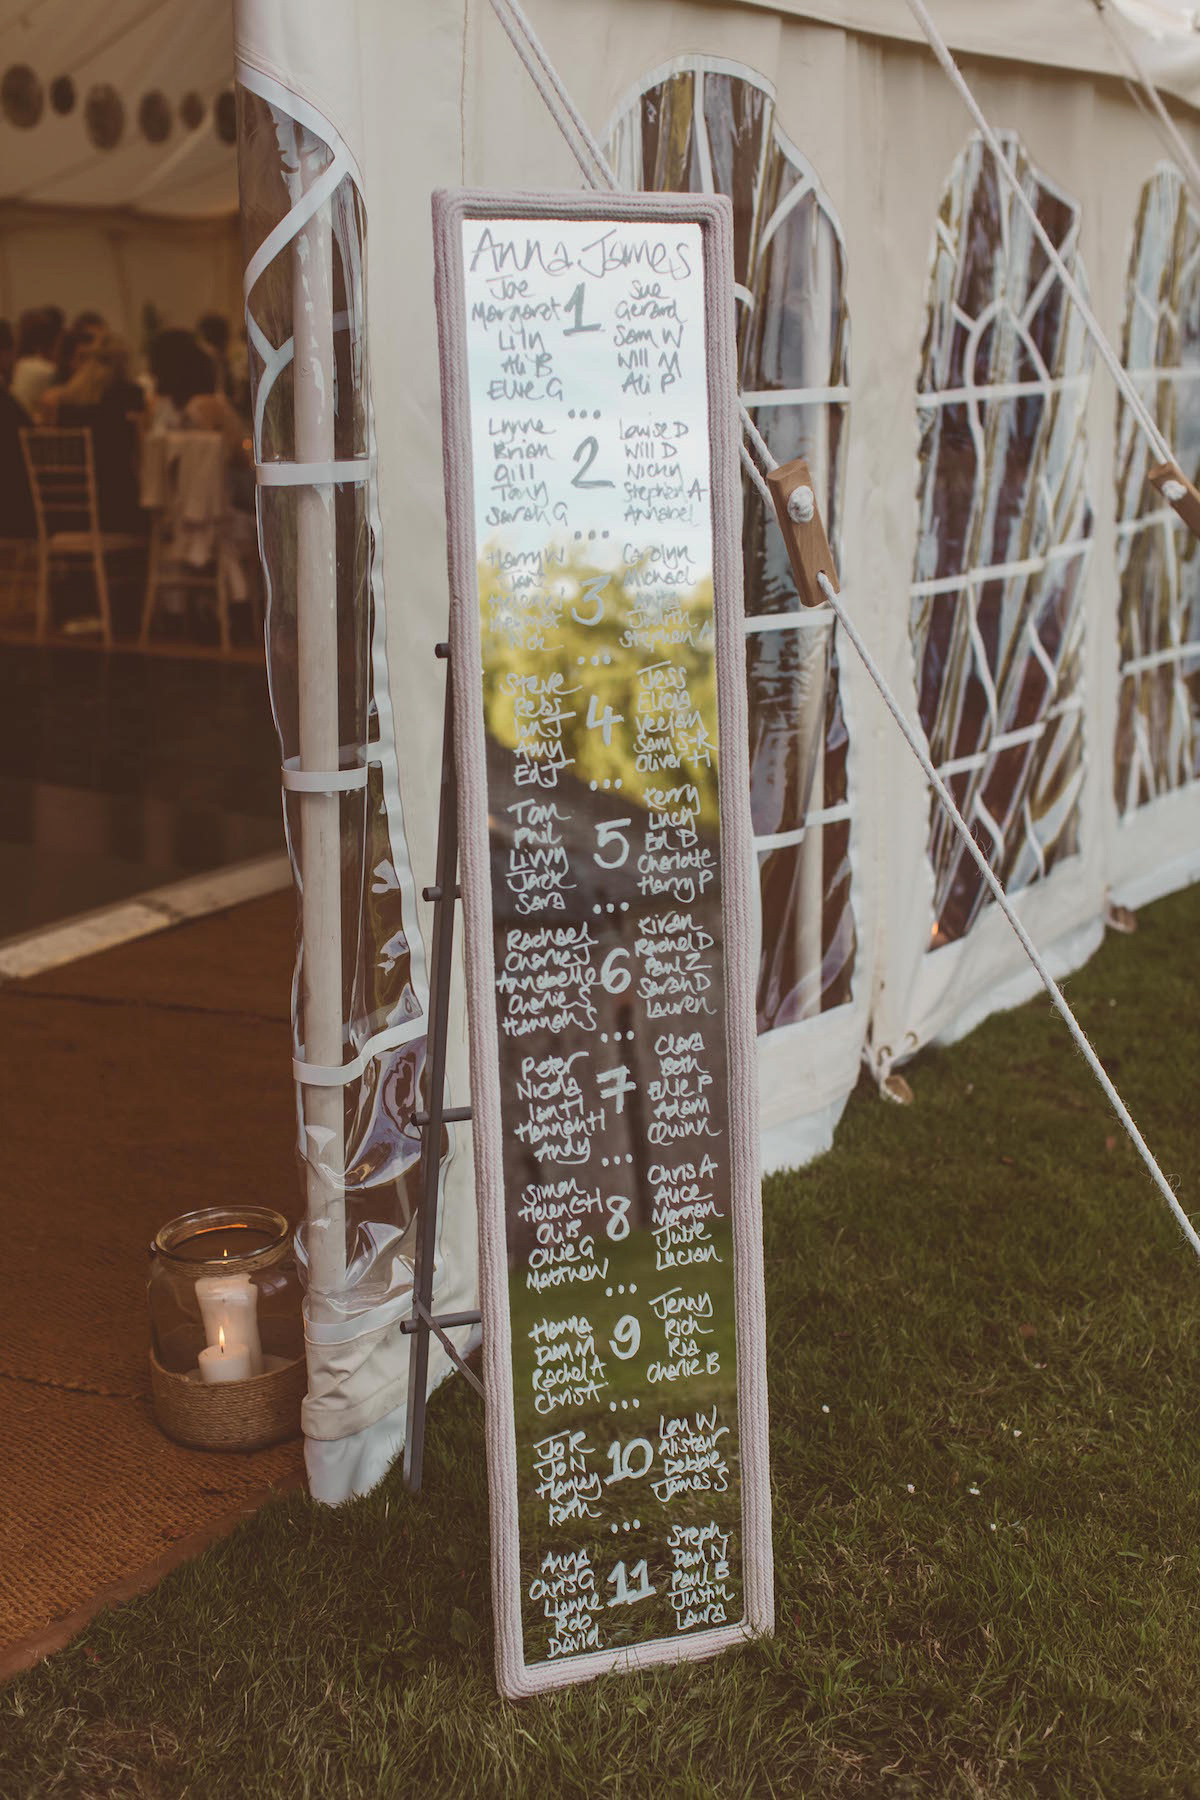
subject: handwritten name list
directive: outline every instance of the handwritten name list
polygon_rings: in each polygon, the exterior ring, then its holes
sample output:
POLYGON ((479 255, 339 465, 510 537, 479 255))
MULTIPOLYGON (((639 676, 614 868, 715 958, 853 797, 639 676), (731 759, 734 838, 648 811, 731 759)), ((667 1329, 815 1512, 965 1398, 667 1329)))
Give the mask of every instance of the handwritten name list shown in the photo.
POLYGON ((713 540, 701 226, 691 223, 486 218, 461 223, 480 621, 521 1543, 522 1615, 530 1665, 738 1623, 742 1583, 712 582, 713 540))

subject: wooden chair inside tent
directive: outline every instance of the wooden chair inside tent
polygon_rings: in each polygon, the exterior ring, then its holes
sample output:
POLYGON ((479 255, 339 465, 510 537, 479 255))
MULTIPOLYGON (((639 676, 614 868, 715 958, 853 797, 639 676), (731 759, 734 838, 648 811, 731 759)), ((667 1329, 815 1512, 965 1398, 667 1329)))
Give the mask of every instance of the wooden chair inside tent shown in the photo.
POLYGON ((143 540, 134 534, 106 533, 100 528, 92 440, 89 430, 75 429, 23 429, 20 434, 33 497, 37 531, 36 632, 43 639, 48 629, 50 577, 56 569, 90 564, 94 578, 101 629, 106 648, 113 643, 111 608, 106 557, 143 549, 143 540))
POLYGON ((29 607, 37 592, 38 545, 36 539, 0 538, 0 628, 10 629, 28 616, 29 607))
POLYGON ((139 643, 148 645, 155 611, 164 591, 209 592, 214 599, 222 653, 230 650, 228 562, 224 543, 226 454, 221 432, 188 430, 151 434, 143 442, 142 502, 151 512, 152 520, 146 588, 139 643))

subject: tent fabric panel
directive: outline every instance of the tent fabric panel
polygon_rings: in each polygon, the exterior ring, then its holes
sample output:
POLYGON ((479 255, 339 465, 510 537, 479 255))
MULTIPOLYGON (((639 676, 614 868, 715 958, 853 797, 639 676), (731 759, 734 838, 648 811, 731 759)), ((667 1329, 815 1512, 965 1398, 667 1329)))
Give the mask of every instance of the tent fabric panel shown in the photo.
POLYGON ((143 346, 147 307, 152 307, 162 325, 191 327, 204 312, 217 311, 236 324, 241 314, 241 252, 237 214, 197 221, 133 214, 123 209, 38 207, 0 203, 0 316, 15 321, 23 310, 54 301, 71 316, 85 308, 97 308, 136 354, 143 346))
MULTIPOLYGON (((762 8, 727 9, 688 3, 632 7, 619 0, 581 0, 564 35, 561 14, 546 4, 531 6, 533 21, 594 129, 602 130, 651 72, 695 45, 697 54, 751 66, 771 85, 790 133, 807 156, 818 146, 822 180, 837 209, 849 248, 847 299, 855 330, 842 573, 891 682, 913 715, 917 711, 907 627, 917 426, 913 401, 925 316, 929 245, 946 177, 967 136, 962 108, 926 52, 908 43, 858 36, 762 8)), ((392 397, 380 420, 380 464, 404 469, 404 479, 382 482, 383 507, 398 523, 389 538, 405 543, 418 592, 441 582, 442 499, 435 457, 410 451, 438 440, 424 191, 439 183, 578 186, 578 171, 488 8, 470 9, 464 39, 446 29, 434 39, 443 81, 427 81, 402 125, 402 141, 421 162, 422 181, 394 198, 395 229, 373 251, 371 276, 397 324, 381 354, 381 385, 392 397)), ((966 1006, 1007 978, 1021 952, 998 936, 966 988, 915 991, 932 921, 930 880, 922 849, 928 827, 928 795, 860 669, 845 667, 841 680, 851 725, 851 755, 863 759, 856 787, 861 865, 859 965, 872 983, 877 1048, 897 1058, 952 1024, 956 994, 966 1006)), ((1081 249, 1104 314, 1112 321, 1112 279, 1144 169, 1161 154, 1155 132, 1118 85, 1009 63, 980 63, 974 72, 985 110, 1018 133, 1039 168, 1073 168, 1079 141, 1096 145, 1081 200, 1081 249)), ((1034 908, 1049 944, 1101 912, 1107 815, 1091 782, 1082 796, 1083 856, 1034 908)), ((1111 574, 1097 555, 1088 576, 1089 606, 1102 609, 1084 655, 1089 734, 1098 725, 1108 679, 1104 650, 1113 601, 1111 574)), ((386 94, 364 74, 365 179, 407 160, 386 94)), ((423 661, 439 627, 413 610, 391 622, 418 651, 396 666, 397 709, 420 718, 423 661)), ((794 1091, 816 1110, 833 1101, 832 1058, 806 1054, 793 1068, 794 1091)), ((367 34, 384 64, 399 22, 369 0, 367 34)), ((1089 456, 1112 432, 1097 399, 1102 379, 1089 399, 1089 456)), ((1104 542, 1106 503, 1093 467, 1088 486, 1098 496, 1097 537, 1104 542)), ((837 1090, 861 1047, 861 1034, 838 1067, 837 1090)), ((422 754, 435 755, 432 720, 422 754)))
MULTIPOLYGON (((850 328, 845 301, 845 249, 834 211, 816 173, 788 137, 770 85, 741 62, 683 55, 646 75, 609 124, 610 159, 626 187, 725 192, 733 202, 740 383, 760 432, 787 457, 803 453, 814 475, 835 553, 841 537, 850 328)), ((850 847, 853 804, 847 789, 848 740, 832 617, 804 614, 781 538, 743 476, 752 814, 759 873, 758 1029, 763 1040, 852 1001, 857 943, 850 847)), ((762 1067, 792 1067, 795 1034, 759 1044, 762 1067)), ((852 1084, 858 1061, 852 1056, 843 1073, 852 1084)))
MULTIPOLYGON (((932 0, 930 11, 943 38, 955 54, 1123 78, 1128 72, 1095 10, 1094 0, 997 0, 932 0)), ((1193 106, 1200 106, 1200 38, 1184 8, 1174 10, 1162 0, 1115 0, 1121 13, 1118 23, 1158 88, 1193 106)), ((925 44, 925 35, 904 0, 737 0, 740 5, 897 42, 925 44)))
POLYGON ((0 166, 4 171, 4 198, 64 205, 118 205, 196 217, 231 213, 237 205, 235 148, 214 130, 213 107, 217 95, 232 89, 233 67, 229 10, 223 0, 163 0, 149 8, 143 0, 109 0, 104 6, 81 7, 76 0, 43 0, 36 6, 7 0, 0 14, 0 71, 22 63, 33 69, 45 94, 38 122, 23 128, 0 116, 0 166), (119 98, 123 115, 119 138, 111 149, 99 149, 88 134, 86 119, 89 94, 110 86, 119 98), (171 128, 163 143, 151 143, 139 128, 138 111, 144 95, 161 92, 171 111, 171 128), (66 75, 75 83, 75 105, 68 114, 55 114, 46 92, 54 78, 66 75), (192 91, 205 103, 202 122, 190 130, 180 116, 180 101, 192 91))
MULTIPOLYGON (((527 0, 535 26, 597 134, 653 71, 685 53, 736 62, 759 73, 800 153, 817 165, 847 242, 846 305, 853 324, 841 559, 842 591, 909 717, 919 715, 909 628, 919 424, 915 398, 927 317, 931 248, 945 184, 970 135, 964 112, 925 48, 876 27, 883 11, 861 0, 849 30, 774 6, 718 6, 703 0, 576 0, 569 20, 548 0, 527 0)), ((578 189, 578 170, 487 5, 460 12, 360 0, 356 69, 325 70, 309 46, 301 59, 302 104, 317 106, 327 77, 330 109, 358 161, 373 222, 367 273, 379 493, 385 551, 389 685, 409 855, 418 891, 434 867, 441 704, 433 651, 446 619, 445 542, 429 194, 437 185, 578 189), (404 106, 397 106, 395 69, 404 69, 404 106)), ((856 937, 855 1002, 772 1033, 788 1054, 762 1070, 764 1145, 769 1167, 800 1160, 828 1143, 865 1046, 878 1075, 934 1038, 953 1038, 994 1008, 1028 997, 1035 980, 1002 915, 986 907, 965 939, 928 958, 935 890, 926 852, 930 813, 927 786, 855 658, 844 653, 838 676, 846 716, 856 937)), ((1079 249, 1098 314, 1115 338, 1123 315, 1126 249, 1144 181, 1162 155, 1157 133, 1118 81, 989 53, 976 42, 971 75, 987 115, 1017 136, 1035 167, 1070 185, 1079 209, 1079 249)), ((1089 772, 1079 796, 1078 851, 1020 894, 1023 920, 1059 974, 1086 958, 1101 938, 1107 883, 1124 864, 1110 777, 1117 667, 1117 581, 1112 480, 1115 408, 1108 376, 1096 376, 1086 400, 1086 486, 1095 510, 1079 685, 1089 772)), ((474 1215, 468 1159, 460 1159, 446 1197, 447 1257, 464 1285, 474 1280, 474 1215)), ((255 57, 286 74, 288 30, 300 31, 300 5, 272 44, 262 23, 281 0, 246 0, 255 57)), ((450 1068, 451 1096, 466 1097, 465 1009, 456 971, 450 1068)), ((1140 837, 1143 866, 1182 867, 1165 818, 1140 837)), ((1165 797, 1172 829, 1182 821, 1190 794, 1165 797)), ((1033 13, 1013 0, 996 0, 1007 21, 1033 13)))
MULTIPOLYGON (((789 1021, 760 1041, 760 1097, 763 1123, 775 1129, 763 1148, 775 1167, 809 1155, 813 1143, 827 1141, 828 1125, 814 1136, 796 1121, 840 1109, 857 1078, 872 988, 872 896, 870 862, 870 766, 855 738, 856 694, 849 693, 839 650, 838 673, 842 719, 830 724, 836 749, 825 758, 829 781, 849 784, 834 797, 844 805, 847 791, 866 834, 860 839, 836 818, 821 828, 829 853, 821 858, 840 878, 821 885, 838 896, 853 892, 853 911, 839 898, 839 914, 854 936, 854 983, 850 1002, 802 1019, 792 1007, 778 1015, 789 1021)), ((579 12, 580 40, 597 45, 596 56, 569 56, 562 70, 585 114, 602 134, 628 115, 642 90, 663 70, 704 67, 715 79, 703 84, 713 182, 720 178, 721 150, 713 154, 710 97, 719 105, 730 70, 765 90, 772 116, 807 171, 803 101, 780 102, 777 75, 784 29, 779 20, 760 15, 715 12, 702 6, 631 9, 591 5, 579 12)), ((527 185, 539 160, 549 162, 564 186, 578 183, 554 126, 531 101, 527 78, 514 56, 505 55, 494 22, 486 12, 476 23, 468 49, 465 156, 467 179, 527 185)), ((758 409, 760 428, 812 428, 819 438, 818 462, 828 463, 823 501, 835 523, 843 506, 849 518, 854 505, 834 475, 845 457, 846 431, 825 431, 822 414, 843 420, 845 401, 839 398, 830 405, 758 409)), ((751 608, 774 613, 785 604, 770 584, 791 586, 782 557, 765 569, 766 583, 747 577, 751 608)), ((788 895, 805 888, 794 848, 764 854, 768 877, 788 895)), ((818 33, 833 61, 824 78, 835 83, 841 80, 842 33, 818 33)), ((828 389, 836 352, 822 329, 818 387, 828 389)), ((533 23, 555 57, 555 19, 545 6, 537 8, 533 23)), ((764 346, 753 386, 771 386, 776 368, 764 346)), ((746 273, 752 284, 757 255, 753 228, 743 234, 746 273)), ((821 231, 823 214, 810 204, 795 221, 821 231)), ((839 932, 830 928, 830 964, 847 960, 839 932)), ((751 544, 761 533, 761 519, 747 507, 746 531, 751 544)), ((822 163, 818 173, 836 214, 840 205, 822 163)), ((852 322, 854 270, 850 269, 843 304, 852 322)), ((703 180, 704 159, 695 157, 696 169, 678 174, 703 180)), ((771 244, 777 250, 786 242, 781 221, 771 244)), ((846 997, 835 981, 829 999, 846 997)), ((788 916, 786 896, 777 915, 788 916)), ((750 337, 746 355, 758 354, 750 337)), ((757 219, 760 234, 769 220, 757 219)))

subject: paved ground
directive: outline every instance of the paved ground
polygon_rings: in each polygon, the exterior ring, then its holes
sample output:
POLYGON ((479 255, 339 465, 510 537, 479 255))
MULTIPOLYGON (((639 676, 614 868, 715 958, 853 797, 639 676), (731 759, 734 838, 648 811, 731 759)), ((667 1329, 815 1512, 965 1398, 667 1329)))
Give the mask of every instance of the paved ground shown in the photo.
POLYGON ((288 891, 0 988, 0 1177, 6 1250, 0 1261, 0 1441, 5 1444, 5 1497, 0 1512, 0 1653, 281 1482, 300 1474, 300 1441, 256 1455, 215 1455, 181 1449, 162 1437, 150 1416, 145 1288, 148 1243, 158 1225, 181 1211, 238 1198, 272 1205, 294 1218, 299 1200, 288 1013, 294 936, 292 895, 288 891))

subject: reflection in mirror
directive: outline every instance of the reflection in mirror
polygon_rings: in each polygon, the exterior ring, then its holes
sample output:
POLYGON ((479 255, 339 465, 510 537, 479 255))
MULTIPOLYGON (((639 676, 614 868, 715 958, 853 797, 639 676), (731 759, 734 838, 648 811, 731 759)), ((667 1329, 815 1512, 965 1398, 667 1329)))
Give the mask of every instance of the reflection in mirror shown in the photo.
POLYGON ((462 222, 506 1222, 524 1657, 531 1666, 739 1623, 743 1598, 713 582, 713 535, 702 231, 695 222, 473 219, 462 222))

